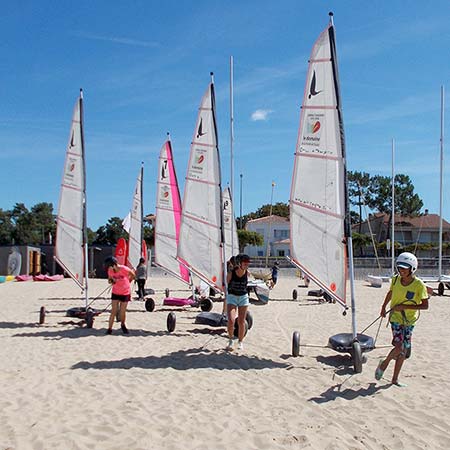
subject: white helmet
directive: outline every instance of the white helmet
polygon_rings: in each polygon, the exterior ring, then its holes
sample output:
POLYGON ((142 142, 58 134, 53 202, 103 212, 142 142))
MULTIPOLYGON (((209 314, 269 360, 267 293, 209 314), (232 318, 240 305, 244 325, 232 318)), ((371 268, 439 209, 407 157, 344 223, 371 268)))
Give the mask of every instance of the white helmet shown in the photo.
POLYGON ((403 252, 397 257, 396 262, 396 267, 399 268, 406 268, 411 269, 411 273, 413 273, 417 270, 418 266, 418 261, 415 255, 409 252, 403 252))

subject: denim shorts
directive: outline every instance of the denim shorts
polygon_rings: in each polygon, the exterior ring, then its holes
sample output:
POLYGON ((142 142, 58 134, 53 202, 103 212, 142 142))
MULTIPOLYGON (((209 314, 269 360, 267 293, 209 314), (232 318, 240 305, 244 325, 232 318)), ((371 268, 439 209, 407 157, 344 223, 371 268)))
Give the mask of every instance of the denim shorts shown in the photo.
POLYGON ((227 296, 227 304, 232 305, 239 307, 243 306, 247 306, 250 304, 248 295, 246 292, 246 294, 238 296, 239 295, 229 294, 227 296))

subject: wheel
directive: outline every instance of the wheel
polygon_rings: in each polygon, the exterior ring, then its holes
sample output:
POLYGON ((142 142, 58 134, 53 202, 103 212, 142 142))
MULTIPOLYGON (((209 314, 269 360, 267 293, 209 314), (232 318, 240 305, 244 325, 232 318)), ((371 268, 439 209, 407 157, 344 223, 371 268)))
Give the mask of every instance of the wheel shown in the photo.
POLYGON ((94 313, 92 309, 90 308, 88 308, 86 312, 86 316, 85 317, 87 328, 91 329, 92 327, 93 329, 94 317, 94 313))
POLYGON ((253 324, 253 317, 252 313, 248 310, 247 309, 246 317, 246 321, 249 331, 252 328, 253 324))
POLYGON ((298 293, 296 289, 295 288, 292 292, 292 299, 295 300, 297 299, 298 295, 298 293))
POLYGON ((324 300, 329 303, 331 303, 333 299, 332 298, 327 292, 324 292, 323 295, 324 300))
POLYGON ((201 310, 205 312, 209 312, 213 308, 213 304, 211 300, 208 298, 201 300, 200 305, 201 310))
MULTIPOLYGON (((238 338, 239 336, 239 325, 237 319, 235 320, 234 329, 234 337, 238 338)), ((244 337, 247 333, 249 328, 248 326, 248 322, 246 320, 245 322, 245 330, 244 337)))
POLYGON ((45 323, 45 319, 46 311, 45 306, 43 306, 40 308, 39 319, 39 324, 43 324, 45 323))
POLYGON ((444 283, 440 282, 438 286, 438 294, 439 296, 443 296, 444 294, 444 290, 445 288, 444 283))
POLYGON ((168 296, 169 298, 170 292, 169 288, 166 288, 165 291, 165 295, 166 299, 168 296))
POLYGON ((292 343, 292 355, 295 357, 299 356, 300 344, 300 333, 297 331, 296 330, 293 334, 292 343))
POLYGON ((355 373, 361 373, 362 371, 363 358, 362 357, 362 352, 360 344, 357 340, 352 343, 352 357, 354 369, 355 373))
POLYGON ((145 300, 145 307, 146 311, 150 312, 154 311, 155 307, 155 301, 151 298, 149 298, 145 300))
POLYGON ((175 330, 176 324, 176 316, 174 312, 170 312, 167 317, 167 328, 168 332, 172 332, 175 330))

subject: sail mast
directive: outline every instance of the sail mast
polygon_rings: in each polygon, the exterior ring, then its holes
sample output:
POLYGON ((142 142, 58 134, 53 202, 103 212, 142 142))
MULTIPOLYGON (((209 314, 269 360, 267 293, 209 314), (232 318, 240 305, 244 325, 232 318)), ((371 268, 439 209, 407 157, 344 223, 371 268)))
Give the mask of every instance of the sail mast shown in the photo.
POLYGON ((392 138, 392 164, 391 162, 392 168, 392 179, 391 208, 392 212, 391 223, 391 271, 392 275, 394 274, 395 264, 395 145, 394 138, 392 138))
POLYGON ((83 229, 82 234, 83 238, 84 258, 84 265, 83 274, 84 278, 83 283, 83 288, 85 300, 85 305, 87 309, 89 301, 88 294, 88 248, 87 225, 87 209, 86 186, 86 167, 85 156, 84 133, 84 125, 83 102, 83 91, 84 90, 80 89, 80 125, 81 147, 81 156, 83 171, 83 202, 82 200, 83 208, 83 229))
POLYGON ((140 259, 144 254, 144 247, 143 249, 144 244, 143 237, 144 239, 143 224, 144 215, 143 208, 143 187, 144 167, 144 163, 142 160, 141 165, 141 170, 140 191, 140 199, 141 203, 140 214, 141 219, 140 234, 140 246, 141 250, 140 255, 140 259))
POLYGON ((444 153, 444 86, 441 86, 441 112, 440 135, 440 206, 439 213, 440 217, 439 234, 439 281, 441 281, 442 275, 442 244, 443 222, 443 175, 444 153))

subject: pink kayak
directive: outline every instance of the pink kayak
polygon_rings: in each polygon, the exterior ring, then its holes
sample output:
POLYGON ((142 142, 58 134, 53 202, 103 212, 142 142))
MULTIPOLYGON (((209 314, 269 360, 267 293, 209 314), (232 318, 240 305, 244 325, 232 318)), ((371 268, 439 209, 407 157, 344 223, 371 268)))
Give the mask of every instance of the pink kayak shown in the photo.
POLYGON ((36 275, 38 276, 34 276, 33 279, 35 281, 58 281, 63 279, 65 277, 62 275, 51 275, 53 276, 45 275, 36 275))

